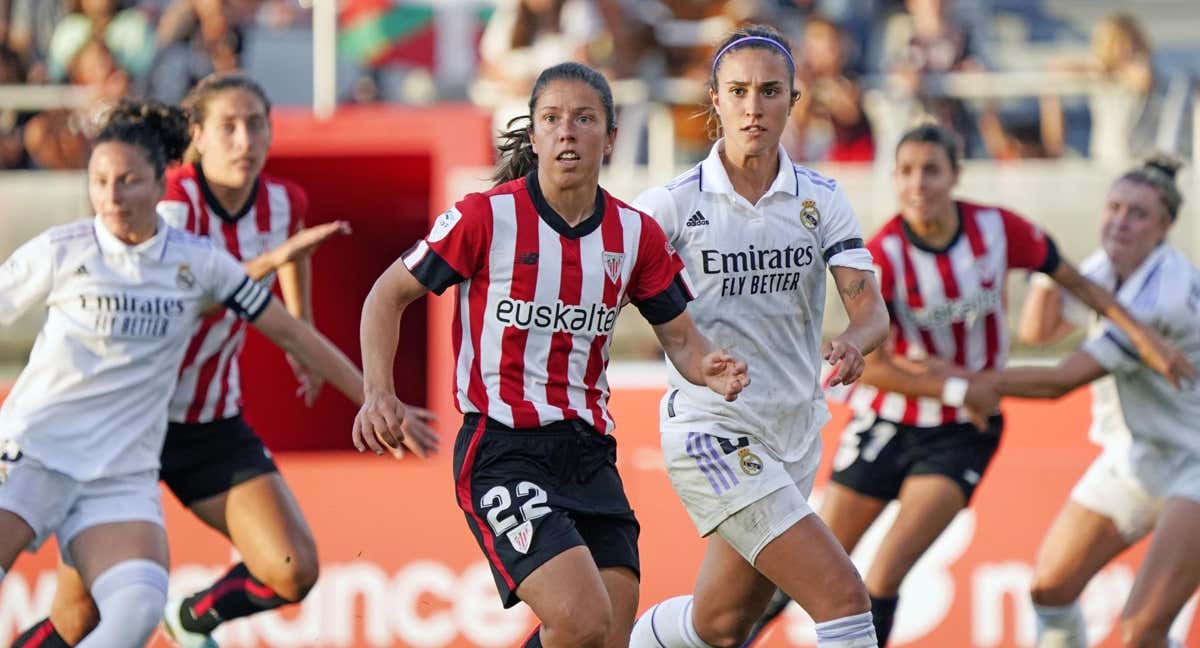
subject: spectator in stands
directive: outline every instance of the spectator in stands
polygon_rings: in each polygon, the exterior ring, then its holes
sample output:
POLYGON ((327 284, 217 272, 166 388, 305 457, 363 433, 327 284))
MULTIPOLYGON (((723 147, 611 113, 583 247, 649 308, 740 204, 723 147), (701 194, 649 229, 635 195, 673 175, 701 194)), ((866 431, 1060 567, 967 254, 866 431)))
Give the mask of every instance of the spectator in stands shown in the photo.
POLYGON ((152 23, 147 13, 137 7, 126 6, 119 0, 80 0, 76 11, 67 14, 56 26, 50 41, 47 62, 49 78, 57 83, 68 79, 68 67, 91 41, 99 41, 108 49, 117 65, 132 79, 141 80, 153 64, 155 49, 152 23))
POLYGON ((130 92, 130 78, 117 64, 116 58, 102 41, 92 40, 86 43, 68 63, 67 72, 71 83, 91 88, 93 100, 80 109, 57 109, 45 111, 32 118, 24 128, 24 145, 37 166, 48 169, 80 169, 85 167, 89 155, 88 138, 94 134, 105 112, 130 92))
POLYGON ((26 81, 31 82, 42 82, 46 80, 45 60, 48 54, 52 34, 56 26, 71 10, 75 2, 71 0, 10 0, 9 26, 7 32, 7 45, 19 54, 26 69, 26 81))
POLYGON ((870 126, 862 108, 862 90, 853 72, 848 68, 846 58, 847 43, 841 29, 834 23, 822 17, 812 16, 806 22, 802 33, 800 58, 797 62, 796 83, 800 98, 793 107, 782 142, 792 160, 819 161, 871 161, 874 156, 874 146, 870 126))
MULTIPOLYGON (((1060 59, 1050 63, 1053 70, 1086 75, 1097 82, 1089 98, 1089 109, 1091 113, 1091 134, 1088 154, 1093 159, 1106 163, 1121 164, 1152 148, 1157 124, 1157 109, 1156 78, 1152 63, 1153 54, 1149 41, 1137 19, 1132 14, 1118 13, 1105 17, 1092 31, 1090 56, 1084 58, 1060 59)), ((1051 125, 1044 135, 1047 149, 1057 151, 1063 150, 1065 137, 1061 104, 1056 97, 1047 97, 1043 102, 1043 121, 1051 125)))
MULTIPOLYGON (((22 139, 22 124, 28 117, 17 110, 0 108, 0 170, 27 168, 28 160, 22 139)), ((25 82, 25 72, 19 54, 0 43, 0 84, 18 84, 25 82)))
POLYGON ((884 46, 884 61, 880 68, 892 74, 899 89, 907 96, 917 99, 924 110, 936 119, 938 123, 958 134, 970 154, 974 148, 971 144, 974 127, 973 120, 963 101, 930 93, 925 84, 927 75, 944 73, 983 70, 984 66, 977 43, 968 26, 954 17, 954 0, 904 0, 906 11, 895 15, 888 23, 884 46))

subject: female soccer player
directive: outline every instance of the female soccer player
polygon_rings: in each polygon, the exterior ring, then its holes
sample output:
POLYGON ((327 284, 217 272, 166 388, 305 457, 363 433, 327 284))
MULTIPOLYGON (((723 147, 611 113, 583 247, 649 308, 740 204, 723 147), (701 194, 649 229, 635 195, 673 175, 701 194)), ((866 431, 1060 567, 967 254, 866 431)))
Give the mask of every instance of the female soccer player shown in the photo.
MULTIPOLYGON (((164 615, 164 629, 184 648, 215 645, 208 637, 220 623, 302 600, 318 579, 317 548, 300 508, 261 440, 241 417, 242 394, 238 359, 245 340, 246 324, 225 308, 206 317, 188 346, 170 408, 170 423, 161 459, 161 478, 172 492, 204 522, 231 540, 243 559, 213 585, 184 599, 173 599, 164 615)), ((166 196, 157 208, 169 225, 208 239, 238 259, 249 276, 268 288, 278 273, 284 304, 293 316, 312 324, 310 253, 324 240, 348 230, 344 221, 303 229, 308 199, 299 185, 262 173, 271 140, 269 99, 258 84, 242 74, 217 74, 202 80, 184 101, 190 121, 191 146, 187 163, 168 172, 166 196)), ((78 642, 95 622, 95 609, 75 572, 60 567, 58 589, 50 618, 25 633, 15 645, 23 648, 69 646, 78 642), (35 636, 44 636, 43 643, 32 643, 35 636)), ((307 403, 312 405, 323 383, 318 376, 288 355, 307 403)), ((415 451, 424 455, 431 433, 425 428, 407 436, 415 451)), ((417 416, 409 424, 422 425, 417 416)))
POLYGON ((0 321, 7 322, 35 306, 47 307, 48 316, 29 361, 0 412, 3 470, 8 479, 0 488, 0 577, 24 548, 35 549, 51 534, 56 535, 65 560, 76 567, 99 610, 99 624, 79 645, 85 647, 142 646, 162 614, 167 590, 167 548, 157 482, 159 454, 167 427, 167 406, 179 367, 205 307, 222 303, 337 386, 354 401, 362 401, 361 376, 351 362, 308 326, 291 317, 264 288, 249 278, 233 258, 206 241, 169 227, 154 211, 165 190, 164 168, 187 144, 187 123, 182 111, 157 104, 125 103, 115 110, 97 139, 89 160, 89 194, 96 218, 52 229, 23 246, 0 268, 0 321))
POLYGON ((582 64, 566 63, 543 70, 531 92, 528 122, 503 134, 502 161, 491 191, 470 194, 438 218, 430 233, 379 278, 363 308, 361 335, 368 397, 355 422, 354 439, 361 449, 377 436, 390 440, 403 411, 394 395, 391 368, 397 345, 397 329, 404 309, 418 297, 457 284, 458 314, 454 334, 457 368, 457 406, 466 416, 454 447, 456 498, 489 563, 505 606, 525 600, 542 623, 524 645, 568 648, 624 647, 639 599, 638 526, 617 473, 605 373, 612 332, 619 309, 629 301, 650 321, 678 373, 732 401, 749 381, 745 364, 712 347, 684 311, 690 298, 681 263, 652 219, 611 196, 597 185, 602 158, 611 150, 616 131, 612 94, 603 76, 582 64))
MULTIPOLYGON (((1194 430, 1200 413, 1200 393, 1194 388, 1175 391, 1160 377, 1147 370, 1122 333, 1106 321, 1093 322, 1091 339, 1054 369, 1037 370, 1013 369, 999 373, 999 387, 1004 394, 1052 398, 1094 381, 1093 392, 1092 438, 1105 448, 1082 477, 1043 542, 1037 561, 1031 593, 1038 619, 1039 647, 1084 648, 1088 645, 1078 599, 1087 583, 1103 566, 1151 531, 1155 535, 1122 615, 1122 642, 1128 646, 1164 646, 1171 622, 1200 583, 1200 563, 1192 547, 1200 532, 1200 442, 1194 430)), ((1139 320, 1147 322, 1200 363, 1200 272, 1166 241, 1183 199, 1175 181, 1178 162, 1158 157, 1123 174, 1109 189, 1101 223, 1101 248, 1082 264, 1082 272, 1098 283, 1115 291, 1118 298, 1139 320)), ((1022 335, 1031 342, 1047 342, 1062 337, 1084 320, 1078 303, 1041 281, 1026 298, 1022 335)))
POLYGON ((693 307, 697 326, 718 344, 737 347, 755 368, 757 388, 734 403, 722 402, 673 373, 661 410, 662 449, 671 481, 701 535, 710 537, 693 595, 667 599, 644 612, 633 631, 631 647, 695 648, 740 645, 778 585, 816 618, 819 647, 875 647, 867 592, 852 562, 807 502, 821 455, 820 430, 829 417, 818 379, 822 359, 835 367, 832 383, 852 383, 861 375, 866 355, 887 336, 887 315, 853 211, 834 181, 791 162, 779 140, 798 92, 793 87, 794 65, 787 41, 771 27, 752 26, 734 31, 716 50, 709 82, 710 111, 722 134, 707 159, 666 186, 650 189, 635 201, 655 217, 682 258, 699 291, 693 307), (821 335, 827 268, 832 275, 851 321, 846 330, 822 346, 821 335))
POLYGON ((845 431, 820 515, 849 553, 892 498, 900 500, 900 512, 883 539, 866 577, 878 640, 884 646, 890 634, 901 582, 914 564, 968 502, 999 445, 1002 424, 996 392, 962 378, 963 372, 1004 367, 1008 346, 1003 295, 1006 272, 1018 268, 1043 271, 1093 309, 1116 322, 1152 366, 1171 377, 1188 376, 1192 367, 1178 351, 1166 347, 1158 335, 1135 322, 1107 291, 1082 277, 1070 263, 1060 258, 1052 241, 1032 224, 1008 210, 954 199, 951 195, 959 174, 956 137, 940 127, 924 124, 904 134, 897 148, 894 181, 901 212, 884 225, 868 245, 879 271, 881 290, 892 317, 889 345, 870 357, 859 385, 855 385, 848 401, 856 415, 845 431))

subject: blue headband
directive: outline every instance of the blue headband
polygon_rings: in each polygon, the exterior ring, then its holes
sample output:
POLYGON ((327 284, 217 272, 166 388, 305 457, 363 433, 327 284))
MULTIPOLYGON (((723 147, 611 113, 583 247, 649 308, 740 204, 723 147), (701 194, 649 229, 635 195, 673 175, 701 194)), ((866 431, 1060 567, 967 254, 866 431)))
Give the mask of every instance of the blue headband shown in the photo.
POLYGON ((780 43, 773 39, 767 37, 751 35, 743 37, 735 40, 724 47, 718 53, 714 58, 711 72, 715 75, 718 64, 722 56, 732 48, 741 44, 751 41, 761 41, 769 44, 773 46, 783 53, 789 63, 790 69, 794 71, 795 67, 794 61, 790 52, 780 43))

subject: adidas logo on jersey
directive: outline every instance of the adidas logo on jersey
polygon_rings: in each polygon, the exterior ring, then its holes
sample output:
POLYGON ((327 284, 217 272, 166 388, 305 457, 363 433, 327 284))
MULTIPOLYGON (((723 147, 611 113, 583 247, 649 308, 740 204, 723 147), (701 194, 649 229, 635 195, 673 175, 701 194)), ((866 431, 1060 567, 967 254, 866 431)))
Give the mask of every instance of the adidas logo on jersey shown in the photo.
POLYGON ((709 225, 709 221, 704 217, 700 211, 696 211, 690 216, 686 222, 686 226, 693 227, 709 225))
POLYGON ((74 275, 79 276, 87 276, 90 274, 85 264, 81 264, 74 272, 74 275))

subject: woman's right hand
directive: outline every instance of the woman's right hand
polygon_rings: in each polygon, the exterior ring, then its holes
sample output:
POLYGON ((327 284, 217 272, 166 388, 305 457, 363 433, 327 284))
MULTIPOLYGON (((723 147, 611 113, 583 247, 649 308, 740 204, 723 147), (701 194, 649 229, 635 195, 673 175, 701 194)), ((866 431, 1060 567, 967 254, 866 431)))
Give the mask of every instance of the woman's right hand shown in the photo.
POLYGON ((316 248, 329 239, 337 235, 347 235, 353 232, 348 221, 334 221, 302 229, 295 233, 276 249, 277 257, 275 266, 285 265, 312 253, 316 248))
POLYGON ((705 382, 710 389, 723 397, 727 401, 732 402, 743 389, 751 383, 747 371, 747 364, 731 355, 725 349, 719 349, 704 356, 701 361, 702 372, 705 382))

